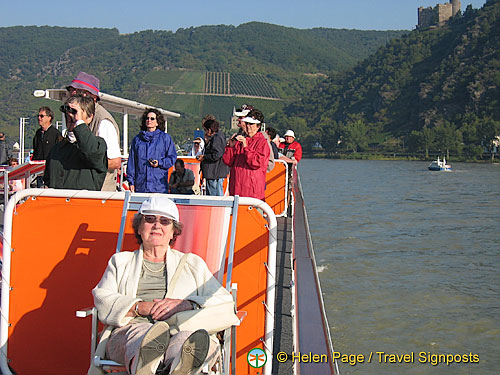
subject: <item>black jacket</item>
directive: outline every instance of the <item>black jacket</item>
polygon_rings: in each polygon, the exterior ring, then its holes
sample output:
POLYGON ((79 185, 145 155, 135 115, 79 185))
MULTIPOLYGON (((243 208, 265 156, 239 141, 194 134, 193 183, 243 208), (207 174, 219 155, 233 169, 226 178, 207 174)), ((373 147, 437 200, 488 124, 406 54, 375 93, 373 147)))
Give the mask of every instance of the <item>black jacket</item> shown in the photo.
POLYGON ((54 145, 62 139, 62 136, 59 130, 57 130, 52 124, 44 133, 41 128, 37 130, 33 139, 33 150, 34 148, 33 156, 32 160, 46 160, 48 156, 50 151, 54 145))
POLYGON ((224 133, 220 130, 212 136, 208 141, 205 147, 204 155, 204 159, 201 163, 201 168, 203 173, 203 177, 209 179, 215 179, 224 178, 228 175, 229 171, 229 167, 222 161, 222 157, 224 153, 226 145, 226 139, 224 133))
POLYGON ((89 128, 86 124, 82 124, 75 127, 73 131, 77 141, 71 144, 66 138, 57 143, 51 150, 46 162, 46 166, 44 176, 44 184, 51 188, 72 189, 101 190, 106 174, 108 165, 106 151, 107 149, 105 140, 92 134, 89 128))

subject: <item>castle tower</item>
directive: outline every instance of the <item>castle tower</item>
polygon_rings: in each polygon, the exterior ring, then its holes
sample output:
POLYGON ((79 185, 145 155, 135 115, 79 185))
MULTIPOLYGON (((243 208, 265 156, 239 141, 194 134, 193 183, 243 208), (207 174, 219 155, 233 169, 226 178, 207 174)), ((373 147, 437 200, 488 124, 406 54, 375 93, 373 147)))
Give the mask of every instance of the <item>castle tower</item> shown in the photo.
POLYGON ((461 7, 461 5, 460 0, 450 0, 450 2, 452 5, 452 16, 454 16, 460 11, 461 7))

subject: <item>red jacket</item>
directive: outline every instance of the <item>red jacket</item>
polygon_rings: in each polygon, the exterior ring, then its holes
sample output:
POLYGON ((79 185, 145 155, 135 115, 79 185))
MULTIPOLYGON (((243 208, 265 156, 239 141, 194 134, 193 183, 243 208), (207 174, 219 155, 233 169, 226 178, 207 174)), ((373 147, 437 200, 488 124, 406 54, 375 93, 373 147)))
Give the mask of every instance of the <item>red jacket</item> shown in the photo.
POLYGON ((301 160, 302 156, 302 148, 300 144, 296 141, 295 141, 290 144, 282 143, 281 143, 279 147, 281 151, 282 150, 285 149, 286 146, 288 146, 288 150, 295 150, 293 154, 291 153, 290 152, 290 156, 285 152, 282 151, 284 155, 290 158, 290 160, 292 156, 296 158, 294 159, 298 162, 301 160))
POLYGON ((248 197, 252 197, 263 200, 265 199, 266 170, 268 163, 270 151, 267 141, 260 131, 255 136, 247 138, 247 146, 245 149, 240 141, 233 147, 226 146, 223 158, 224 163, 230 167, 229 191, 230 195, 236 195, 248 197))

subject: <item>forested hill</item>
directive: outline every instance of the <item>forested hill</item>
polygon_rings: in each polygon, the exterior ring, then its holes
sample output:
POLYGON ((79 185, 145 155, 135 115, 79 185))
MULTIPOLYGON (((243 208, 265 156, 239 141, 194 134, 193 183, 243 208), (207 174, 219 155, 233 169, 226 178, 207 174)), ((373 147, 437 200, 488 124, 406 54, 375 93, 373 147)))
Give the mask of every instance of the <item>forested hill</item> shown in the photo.
MULTIPOLYGON (((52 27, 16 27, 0 28, 0 126, 16 126, 18 117, 33 115, 41 101, 32 97, 34 88, 64 87, 81 69, 100 77, 102 90, 107 93, 138 100, 151 98, 148 87, 143 84, 146 76, 152 72, 169 72, 180 69, 187 70, 261 74, 274 86, 281 98, 294 98, 300 96, 304 88, 312 85, 319 77, 350 68, 393 38, 403 35, 407 31, 371 31, 320 29, 302 30, 262 23, 253 22, 237 26, 207 26, 169 31, 145 31, 121 35, 117 29, 95 29, 52 27)), ((172 103, 156 96, 152 103, 183 112, 184 108, 172 108, 172 103)), ((150 79, 147 84, 156 84, 150 79)))
POLYGON ((322 82, 299 102, 286 109, 287 116, 297 116, 306 120, 308 129, 303 132, 309 135, 309 143, 318 140, 332 152, 340 150, 362 151, 377 148, 399 151, 403 149, 443 152, 447 150, 456 155, 464 154, 468 157, 477 157, 484 147, 492 148, 494 137, 500 134, 500 0, 488 0, 481 10, 468 6, 464 13, 452 18, 445 26, 421 30, 417 29, 402 38, 394 40, 360 63, 352 70, 338 74, 322 82))

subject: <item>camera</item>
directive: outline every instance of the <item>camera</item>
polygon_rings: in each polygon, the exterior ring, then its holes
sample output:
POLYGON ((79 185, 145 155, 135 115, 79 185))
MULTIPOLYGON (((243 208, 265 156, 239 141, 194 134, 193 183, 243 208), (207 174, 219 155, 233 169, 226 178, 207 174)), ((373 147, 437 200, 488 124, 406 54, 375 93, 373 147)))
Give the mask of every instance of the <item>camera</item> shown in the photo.
POLYGON ((241 135, 245 135, 245 134, 242 128, 239 128, 238 132, 236 134, 235 133, 231 139, 235 139, 237 136, 241 135))
POLYGON ((60 109, 61 112, 75 115, 77 112, 77 110, 71 107, 67 104, 65 104, 61 106, 60 109))

